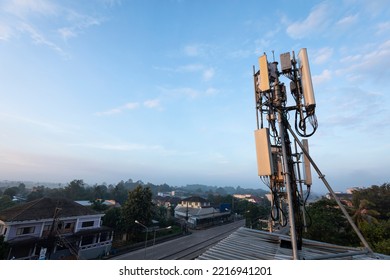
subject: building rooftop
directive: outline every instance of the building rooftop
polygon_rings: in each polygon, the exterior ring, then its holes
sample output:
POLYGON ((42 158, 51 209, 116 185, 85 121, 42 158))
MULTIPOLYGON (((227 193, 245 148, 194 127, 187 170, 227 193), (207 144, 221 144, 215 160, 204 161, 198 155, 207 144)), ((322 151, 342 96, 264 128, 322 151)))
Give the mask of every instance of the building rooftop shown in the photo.
MULTIPOLYGON (((289 236, 285 235, 241 227, 229 236, 209 249, 196 259, 201 260, 289 260, 293 259, 292 249, 288 245, 291 240, 289 236)), ((378 254, 369 254, 365 248, 355 248, 336 245, 327 243, 304 239, 302 246, 302 250, 299 251, 299 259, 356 259, 360 260, 379 259, 390 259, 390 256, 378 254)))
POLYGON ((207 200, 201 197, 197 196, 193 196, 183 199, 182 200, 182 201, 187 202, 187 201, 190 202, 198 202, 203 203, 208 202, 207 200))
POLYGON ((0 212, 0 220, 8 222, 23 221, 34 220, 49 219, 53 219, 56 208, 61 208, 57 216, 59 218, 63 217, 67 217, 89 215, 94 215, 99 214, 94 211, 75 202, 65 199, 41 198, 36 200, 15 206, 4 210, 0 212))

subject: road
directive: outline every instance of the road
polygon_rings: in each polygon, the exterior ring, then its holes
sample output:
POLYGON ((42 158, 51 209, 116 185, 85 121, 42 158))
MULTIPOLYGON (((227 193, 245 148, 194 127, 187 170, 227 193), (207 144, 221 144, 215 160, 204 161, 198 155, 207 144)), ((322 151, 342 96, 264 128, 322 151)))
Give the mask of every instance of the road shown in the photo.
POLYGON ((110 260, 162 260, 164 259, 169 260, 188 259, 186 260, 194 259, 210 247, 228 236, 238 228, 244 226, 245 220, 240 220, 238 221, 217 226, 204 230, 196 230, 192 231, 192 234, 188 235, 152 246, 134 251, 110 258, 110 260))

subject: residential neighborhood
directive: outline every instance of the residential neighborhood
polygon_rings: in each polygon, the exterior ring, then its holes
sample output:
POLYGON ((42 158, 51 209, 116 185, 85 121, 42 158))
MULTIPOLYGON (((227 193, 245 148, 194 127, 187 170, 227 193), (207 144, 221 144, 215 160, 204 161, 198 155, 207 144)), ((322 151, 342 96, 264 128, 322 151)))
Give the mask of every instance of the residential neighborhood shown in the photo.
MULTIPOLYGON (((192 186, 181 188, 174 188, 164 185, 145 184, 139 181, 125 184, 121 182, 114 186, 105 187, 101 185, 88 186, 81 180, 74 180, 63 188, 26 187, 21 183, 15 187, 1 187, 0 192, 0 250, 2 258, 8 260, 32 260, 109 259, 130 251, 149 247, 159 243, 189 235, 216 227, 242 220, 246 228, 261 232, 267 232, 278 229, 283 233, 289 228, 273 220, 271 209, 273 196, 263 191, 255 192, 249 189, 235 188, 216 188, 201 186, 192 186), (18 199, 11 198, 8 194, 16 194, 18 199)), ((347 207, 355 221, 367 237, 371 236, 373 230, 384 230, 384 240, 369 239, 376 251, 388 254, 385 219, 388 208, 387 200, 389 188, 388 184, 367 188, 355 188, 346 193, 337 193, 336 197, 347 207), (375 205, 368 201, 375 201, 375 205)), ((306 218, 307 226, 306 238, 347 246, 358 246, 359 242, 349 229, 333 197, 325 194, 324 196, 312 195, 315 199, 308 201, 306 218), (343 227, 338 230, 337 225, 343 227)))

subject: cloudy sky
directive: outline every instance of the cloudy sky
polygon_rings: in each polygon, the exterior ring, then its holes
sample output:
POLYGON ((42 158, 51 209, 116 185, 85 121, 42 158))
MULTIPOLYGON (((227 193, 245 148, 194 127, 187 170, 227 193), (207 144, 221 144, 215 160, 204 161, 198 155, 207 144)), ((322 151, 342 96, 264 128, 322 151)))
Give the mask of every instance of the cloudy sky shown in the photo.
MULTIPOLYGON (((252 68, 264 52, 271 58, 273 50, 277 59, 281 53, 307 48, 313 77, 319 127, 315 135, 309 139, 311 155, 334 189, 341 190, 353 186, 367 186, 389 182, 390 150, 390 115, 388 107, 390 100, 390 7, 386 0, 302 1, 210 1, 168 0, 142 1, 98 0, 92 1, 0 0, 0 180, 29 180, 45 182, 68 182, 74 179, 82 179, 88 183, 116 183, 130 178, 158 184, 182 185, 196 183, 221 186, 264 187, 257 175, 253 132, 256 126, 252 68)), ((314 180, 314 191, 326 191, 320 181, 314 180)))

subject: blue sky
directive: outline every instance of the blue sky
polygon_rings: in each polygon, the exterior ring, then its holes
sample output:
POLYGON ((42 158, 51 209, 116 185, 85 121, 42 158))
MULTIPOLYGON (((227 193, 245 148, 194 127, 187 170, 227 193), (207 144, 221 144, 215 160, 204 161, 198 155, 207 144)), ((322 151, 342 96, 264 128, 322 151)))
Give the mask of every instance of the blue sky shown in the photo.
MULTIPOLYGON (((184 0, 148 1, 91 0, 87 1, 0 0, 0 172, 2 180, 29 180, 45 182, 68 182, 74 179, 81 179, 90 184, 106 182, 114 183, 131 178, 157 184, 165 183, 178 186, 195 183, 223 186, 264 187, 257 175, 253 132, 256 126, 252 68, 265 51, 270 59, 274 50, 277 59, 281 53, 307 48, 317 104, 316 112, 319 124, 316 134, 309 139, 311 155, 334 189, 341 190, 353 186, 367 186, 389 182, 390 148, 389 78, 390 74, 390 7, 386 1, 347 0, 343 1, 191 1, 184 0)), ((316 179, 313 186, 315 191, 322 191, 326 188, 316 179)))

